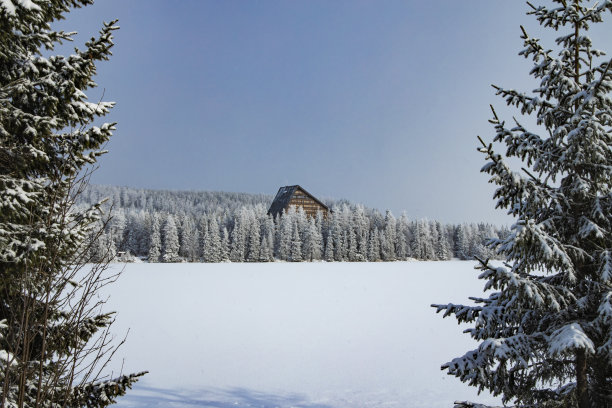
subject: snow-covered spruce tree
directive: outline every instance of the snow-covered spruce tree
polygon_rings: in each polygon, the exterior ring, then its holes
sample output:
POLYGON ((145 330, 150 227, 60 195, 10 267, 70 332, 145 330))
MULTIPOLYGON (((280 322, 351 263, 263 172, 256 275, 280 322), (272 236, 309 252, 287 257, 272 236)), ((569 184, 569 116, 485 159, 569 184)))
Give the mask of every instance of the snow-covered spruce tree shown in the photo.
POLYGON ((292 262, 299 262, 303 261, 302 252, 302 242, 300 238, 299 230, 298 225, 298 221, 296 218, 293 223, 290 246, 289 258, 288 260, 292 262))
POLYGON ((101 148, 111 135, 114 125, 91 126, 92 122, 109 111, 111 103, 89 103, 84 92, 95 85, 96 62, 109 59, 113 32, 117 28, 114 22, 104 24, 99 36, 88 41, 84 48, 67 57, 55 55, 44 57, 41 50, 52 53, 55 45, 71 39, 72 34, 53 30, 49 24, 65 17, 71 8, 90 4, 89 0, 1 0, 0 5, 0 383, 0 407, 101 407, 109 405, 135 381, 138 375, 121 376, 115 379, 97 378, 98 370, 105 364, 110 345, 108 328, 112 322, 112 314, 100 312, 101 303, 95 297, 99 289, 113 280, 103 273, 103 264, 84 266, 90 259, 89 237, 99 218, 99 204, 81 212, 73 205, 87 180, 89 167, 102 152, 101 148))
POLYGON ((278 240, 278 248, 277 257, 281 260, 290 260, 291 243, 295 213, 294 208, 290 207, 290 209, 282 214, 279 219, 278 240))
POLYGON ((248 262, 255 262, 259 261, 260 251, 260 226, 258 220, 252 215, 249 219, 247 241, 245 259, 248 262))
POLYGON ((221 240, 220 251, 219 253, 220 261, 224 262, 229 260, 229 234, 225 225, 221 231, 221 240))
POLYGON ((325 244, 324 254, 323 259, 327 262, 333 262, 334 260, 334 241, 332 235, 332 229, 330 228, 328 229, 327 238, 325 244))
POLYGON ((380 252, 379 233, 377 228, 375 227, 370 233, 368 244, 368 261, 373 262, 381 261, 380 256, 380 252))
POLYGON ((198 243, 199 237, 193 218, 186 215, 182 215, 179 241, 180 247, 179 252, 179 256, 189 261, 195 261, 197 258, 198 243))
POLYGON ((210 222, 210 226, 206 237, 206 244, 204 248, 203 255, 203 260, 206 262, 221 262, 221 241, 219 233, 219 227, 216 220, 216 217, 212 217, 210 222))
POLYGON ((148 253, 147 257, 149 262, 158 262, 161 255, 161 236, 159 224, 159 218, 155 213, 150 216, 150 233, 149 238, 148 253))
POLYGON ((435 223, 435 227, 437 234, 437 240, 435 243, 435 259, 440 260, 449 260, 451 257, 451 252, 449 247, 448 242, 446 231, 444 227, 440 222, 436 221, 435 223))
POLYGON ((386 210, 384 231, 385 240, 382 244, 383 259, 386 261, 392 261, 396 260, 395 248, 396 238, 396 220, 391 211, 386 210))
POLYGON ((470 238, 469 229, 469 225, 465 224, 459 224, 455 230, 455 240, 454 238, 455 246, 454 251, 456 256, 460 259, 465 260, 469 259, 473 259, 469 254, 469 246, 470 238))
POLYGON ((178 232, 174 216, 168 213, 166 220, 164 224, 163 233, 163 250, 162 261, 168 263, 175 262, 179 262, 179 249, 180 249, 178 232))
POLYGON ((273 260, 272 254, 273 252, 271 244, 269 243, 268 236, 264 235, 260 246, 260 251, 259 255, 258 262, 269 262, 273 260))
POLYGON ((322 238, 317 227, 313 218, 309 218, 307 229, 304 235, 303 254, 304 260, 308 261, 321 260, 322 244, 322 238))
MULTIPOLYGON (((480 149, 490 161, 483 169, 498 186, 495 195, 498 207, 506 208, 516 219, 509 236, 492 241, 491 246, 506 256, 506 267, 493 267, 485 260, 480 261, 481 279, 487 281, 486 288, 493 291, 489 298, 475 299, 477 306, 433 305, 446 316, 453 314, 459 321, 474 324, 466 332, 481 343, 479 347, 443 365, 449 373, 482 390, 487 390, 520 407, 612 407, 612 99, 612 61, 598 61, 603 52, 595 50, 585 33, 591 24, 598 23, 612 10, 612 1, 595 2, 557 0, 552 8, 531 6, 530 14, 535 16, 541 25, 561 31, 556 43, 560 50, 555 53, 541 45, 522 28, 525 47, 520 54, 535 61, 531 73, 540 83, 531 95, 496 87, 497 93, 524 115, 536 114, 538 131, 529 131, 517 120, 510 127, 493 112, 494 141, 507 144, 506 156, 521 159, 525 165, 521 173, 512 172, 505 158, 495 152, 491 143, 480 149)), ((466 402, 457 406, 472 406, 466 402)))
POLYGON ((242 209, 236 218, 234 228, 231 233, 230 256, 230 260, 233 262, 242 262, 245 260, 246 248, 248 221, 246 213, 247 209, 242 209))

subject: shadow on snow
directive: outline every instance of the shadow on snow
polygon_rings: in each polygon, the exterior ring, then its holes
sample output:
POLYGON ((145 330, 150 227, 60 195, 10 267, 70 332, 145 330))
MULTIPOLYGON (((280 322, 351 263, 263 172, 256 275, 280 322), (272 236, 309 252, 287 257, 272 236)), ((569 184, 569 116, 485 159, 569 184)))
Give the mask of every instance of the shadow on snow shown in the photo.
POLYGON ((308 401, 306 396, 293 393, 282 395, 273 394, 242 388, 190 390, 174 390, 135 385, 133 390, 129 391, 124 397, 119 398, 117 406, 123 408, 166 407, 189 408, 193 407, 222 408, 244 408, 248 407, 267 408, 333 408, 332 406, 325 404, 308 401))

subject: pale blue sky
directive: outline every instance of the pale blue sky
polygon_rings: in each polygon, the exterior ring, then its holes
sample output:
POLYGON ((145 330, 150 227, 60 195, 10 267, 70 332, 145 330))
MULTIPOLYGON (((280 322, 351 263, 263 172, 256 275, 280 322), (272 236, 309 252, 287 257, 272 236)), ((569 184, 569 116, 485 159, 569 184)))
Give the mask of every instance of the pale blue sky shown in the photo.
MULTIPOLYGON (((502 100, 494 96, 490 83, 529 91, 535 86, 528 76, 529 62, 516 55, 522 47, 519 25, 523 24, 533 36, 546 37, 533 17, 524 16, 527 6, 521 1, 494 0, 436 1, 358 1, 314 0, 294 1, 98 0, 95 5, 72 13, 62 27, 80 32, 76 46, 97 31, 102 20, 120 19, 113 59, 99 66, 98 84, 105 89, 105 99, 118 102, 109 119, 119 124, 93 182, 147 188, 233 191, 275 194, 281 185, 300 184, 315 195, 349 200, 415 218, 428 218, 451 222, 474 221, 509 222, 503 211, 493 209, 493 188, 478 170, 485 162, 476 149, 476 135, 491 140, 490 102, 504 112, 502 100)), ((592 35, 600 49, 611 50, 612 31, 610 22, 592 35)))

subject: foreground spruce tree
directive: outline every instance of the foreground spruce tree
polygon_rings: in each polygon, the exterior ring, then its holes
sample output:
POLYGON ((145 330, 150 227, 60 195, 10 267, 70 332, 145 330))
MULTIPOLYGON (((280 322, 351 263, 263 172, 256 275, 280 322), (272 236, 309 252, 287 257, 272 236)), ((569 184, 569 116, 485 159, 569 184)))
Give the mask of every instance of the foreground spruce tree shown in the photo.
MULTIPOLYGON (((507 144, 506 156, 521 159, 525 166, 518 172, 512 172, 509 164, 488 144, 480 149, 490 161, 483 169, 499 187, 496 191, 497 206, 507 210, 517 219, 508 238, 491 242, 492 247, 507 257, 506 267, 493 267, 485 260, 480 261, 481 277, 492 292, 488 298, 475 299, 477 306, 433 305, 446 316, 454 314, 458 321, 473 324, 466 332, 481 343, 479 347, 443 365, 443 369, 471 385, 503 397, 504 402, 523 407, 612 407, 612 190, 612 69, 610 60, 602 60, 603 52, 596 50, 585 33, 592 24, 599 23, 612 9, 612 3, 608 1, 598 3, 564 0, 556 0, 553 7, 536 7, 529 4, 531 14, 544 26, 558 31, 557 52, 549 50, 522 28, 525 47, 521 54, 535 62, 530 74, 539 80, 539 87, 530 94, 496 87, 497 93, 524 115, 535 115, 538 127, 528 131, 517 119, 507 125, 493 110, 494 141, 507 144)), ((473 406, 467 402, 457 406, 473 406)))
POLYGON ((49 24, 62 18, 70 9, 91 3, 87 0, 1 0, 0 8, 0 407, 102 407, 110 404, 134 382, 138 375, 122 376, 115 379, 98 377, 112 349, 108 328, 113 316, 101 312, 96 292, 113 279, 103 274, 104 265, 96 264, 84 267, 89 261, 87 244, 99 215, 99 205, 80 213, 73 206, 75 197, 81 190, 88 176, 87 166, 95 162, 101 147, 111 135, 114 125, 91 126, 94 119, 107 113, 112 103, 88 103, 84 91, 95 86, 92 78, 96 72, 95 62, 109 58, 115 23, 105 24, 99 35, 69 57, 41 55, 42 48, 52 53, 54 45, 71 39, 71 34, 52 30, 49 24))

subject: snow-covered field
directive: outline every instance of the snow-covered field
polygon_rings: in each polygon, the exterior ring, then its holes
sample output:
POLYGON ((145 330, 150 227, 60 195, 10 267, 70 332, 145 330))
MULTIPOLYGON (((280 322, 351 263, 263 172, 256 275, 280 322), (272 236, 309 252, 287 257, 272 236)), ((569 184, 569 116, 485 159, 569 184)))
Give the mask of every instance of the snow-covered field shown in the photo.
POLYGON ((436 314, 430 303, 463 302, 481 292, 483 283, 477 280, 473 262, 450 261, 446 262, 204 264, 128 264, 118 282, 109 288, 109 309, 120 311, 113 331, 119 336, 130 330, 127 342, 113 360, 116 367, 124 365, 123 372, 150 371, 119 403, 118 407, 213 407, 217 408, 266 407, 340 408, 359 407, 452 407, 455 400, 476 400, 480 402, 500 403, 489 396, 477 396, 474 390, 440 370, 441 364, 475 346, 454 320, 436 314))

